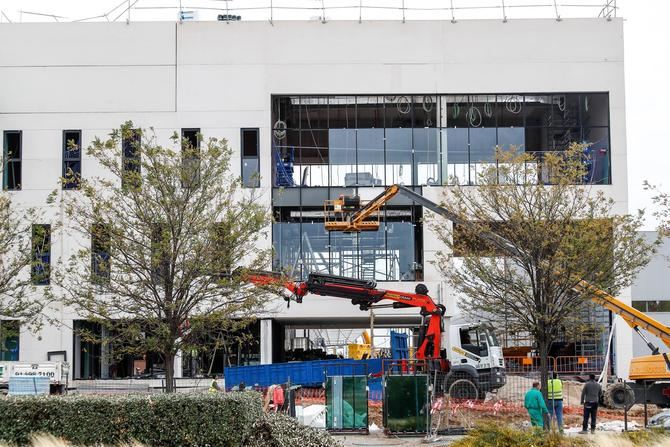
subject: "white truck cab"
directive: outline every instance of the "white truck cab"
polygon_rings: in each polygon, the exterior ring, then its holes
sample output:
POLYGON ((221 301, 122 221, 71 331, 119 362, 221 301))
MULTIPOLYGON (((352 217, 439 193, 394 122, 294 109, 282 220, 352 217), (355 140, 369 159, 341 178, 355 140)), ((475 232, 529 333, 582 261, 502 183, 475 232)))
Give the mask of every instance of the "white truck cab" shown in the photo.
POLYGON ((457 322, 448 325, 449 329, 444 333, 446 340, 443 340, 443 345, 447 350, 447 357, 450 363, 450 370, 447 380, 447 387, 457 380, 468 380, 474 383, 480 398, 484 398, 486 392, 495 391, 506 383, 505 367, 502 349, 490 325, 486 323, 478 323, 457 322))

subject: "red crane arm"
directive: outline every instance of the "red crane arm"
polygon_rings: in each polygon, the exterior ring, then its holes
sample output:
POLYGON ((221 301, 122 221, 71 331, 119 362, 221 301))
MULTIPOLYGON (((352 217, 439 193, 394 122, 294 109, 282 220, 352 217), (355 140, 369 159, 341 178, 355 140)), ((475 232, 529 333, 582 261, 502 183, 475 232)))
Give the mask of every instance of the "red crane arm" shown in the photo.
POLYGON ((361 280, 332 275, 311 273, 305 282, 296 282, 288 280, 282 275, 276 272, 258 271, 246 271, 243 275, 242 279, 261 287, 266 286, 282 286, 291 292, 299 303, 307 293, 348 299, 362 310, 367 310, 382 300, 393 301, 392 308, 401 308, 414 307, 419 308, 423 319, 419 334, 419 345, 415 355, 416 359, 440 359, 441 341, 441 335, 443 331, 442 318, 445 312, 444 306, 436 304, 428 294, 428 290, 422 285, 417 286, 417 293, 377 289, 375 281, 361 280))

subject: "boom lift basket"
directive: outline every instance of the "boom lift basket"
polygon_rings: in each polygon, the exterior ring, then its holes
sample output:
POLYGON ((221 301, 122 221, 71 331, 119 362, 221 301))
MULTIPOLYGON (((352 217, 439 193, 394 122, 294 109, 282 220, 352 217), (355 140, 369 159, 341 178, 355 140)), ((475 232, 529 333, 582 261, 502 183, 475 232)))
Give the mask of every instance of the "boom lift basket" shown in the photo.
POLYGON ((361 202, 360 196, 346 196, 342 195, 338 199, 332 200, 326 200, 324 203, 324 212, 325 230, 330 231, 357 232, 362 231, 375 231, 379 229, 380 225, 380 215, 379 210, 372 213, 366 220, 353 223, 351 217, 369 202, 361 202))

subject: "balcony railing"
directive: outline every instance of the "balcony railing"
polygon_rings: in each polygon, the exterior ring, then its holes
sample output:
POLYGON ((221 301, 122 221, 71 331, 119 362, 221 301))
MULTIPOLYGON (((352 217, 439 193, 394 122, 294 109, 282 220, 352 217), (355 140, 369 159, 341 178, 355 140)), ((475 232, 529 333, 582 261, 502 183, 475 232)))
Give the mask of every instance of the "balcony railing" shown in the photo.
MULTIPOLYGON (((441 20, 455 22, 463 20, 490 19, 499 19, 505 22, 509 20, 531 18, 552 18, 556 20, 567 18, 603 18, 609 21, 618 14, 617 0, 574 0, 568 1, 546 0, 518 0, 511 4, 503 0, 278 0, 201 0, 189 3, 178 0, 123 0, 115 4, 111 3, 105 8, 100 7, 98 2, 81 2, 74 11, 63 7, 56 7, 46 11, 10 10, 11 0, 5 10, 0 11, 0 22, 79 21, 198 21, 217 20, 227 22, 248 21, 310 20, 325 23, 330 21, 347 20, 351 21, 392 20, 405 22, 415 20, 441 20)), ((24 5, 15 0, 17 8, 24 5)))

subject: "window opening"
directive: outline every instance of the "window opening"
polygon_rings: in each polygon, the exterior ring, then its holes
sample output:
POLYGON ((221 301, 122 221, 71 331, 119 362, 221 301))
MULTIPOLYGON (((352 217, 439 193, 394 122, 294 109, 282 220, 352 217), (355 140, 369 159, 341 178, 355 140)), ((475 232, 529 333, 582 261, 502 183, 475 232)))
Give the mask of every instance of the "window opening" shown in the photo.
POLYGON ((62 152, 63 156, 62 175, 62 189, 78 189, 80 185, 81 171, 81 130, 63 130, 63 148, 62 152))
POLYGON ((241 129, 242 153, 242 181, 244 187, 255 188, 260 187, 259 135, 259 129, 256 128, 252 129, 241 129))
POLYGON ((20 190, 22 186, 21 184, 22 164, 22 131, 13 130, 3 132, 3 156, 4 160, 3 173, 3 190, 20 190))
POLYGON ((50 283, 51 239, 51 226, 48 224, 36 224, 32 226, 32 251, 31 278, 33 285, 47 285, 50 283))
POLYGON ((131 187, 138 188, 141 184, 141 133, 139 129, 130 129, 125 131, 122 140, 122 187, 131 187))

